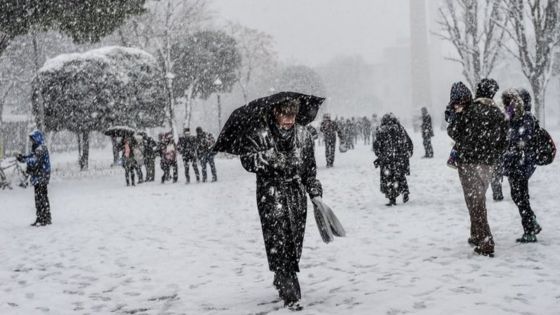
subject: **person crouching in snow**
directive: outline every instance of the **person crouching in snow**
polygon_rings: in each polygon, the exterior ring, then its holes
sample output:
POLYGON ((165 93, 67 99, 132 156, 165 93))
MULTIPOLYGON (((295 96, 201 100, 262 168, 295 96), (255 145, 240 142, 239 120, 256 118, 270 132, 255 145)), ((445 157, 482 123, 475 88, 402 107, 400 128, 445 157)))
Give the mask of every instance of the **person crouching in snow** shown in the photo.
POLYGON ((43 134, 39 130, 35 130, 29 134, 32 144, 31 153, 27 155, 18 154, 17 160, 22 163, 26 163, 27 167, 27 173, 31 175, 31 182, 34 187, 35 202, 36 210, 36 221, 30 226, 44 226, 52 223, 48 195, 47 186, 49 182, 51 171, 49 153, 45 143, 43 134))
POLYGON ((383 116, 380 127, 378 129, 373 146, 375 155, 378 157, 374 162, 375 167, 380 167, 380 177, 381 191, 390 201, 385 205, 390 206, 396 205, 396 199, 402 192, 404 204, 409 201, 409 190, 406 175, 410 175, 410 167, 409 160, 413 153, 413 145, 409 136, 396 117, 391 113, 383 116))
POLYGON ((314 152, 314 142, 307 128, 295 123, 300 104, 297 100, 288 100, 273 106, 267 126, 260 128, 255 128, 254 132, 247 136, 249 142, 256 146, 258 152, 241 155, 241 163, 247 171, 256 173, 257 181, 257 203, 263 234, 269 267, 274 274, 274 284, 286 306, 294 310, 298 310, 302 308, 299 302, 301 295, 297 274, 299 267, 305 230, 307 211, 307 192, 314 203, 321 203, 322 189, 320 181, 316 179, 316 164, 314 152))

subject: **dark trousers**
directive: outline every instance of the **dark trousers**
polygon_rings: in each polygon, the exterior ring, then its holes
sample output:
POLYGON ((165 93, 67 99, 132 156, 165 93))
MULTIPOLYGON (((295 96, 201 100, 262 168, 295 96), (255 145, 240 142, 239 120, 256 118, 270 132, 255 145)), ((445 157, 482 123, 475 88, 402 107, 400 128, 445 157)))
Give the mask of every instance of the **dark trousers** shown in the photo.
POLYGON ((212 175, 212 181, 216 181, 217 180, 217 176, 215 164, 214 159, 215 154, 211 153, 207 153, 205 154, 204 154, 199 157, 201 164, 202 170, 202 174, 203 182, 207 182, 207 164, 211 165, 210 166, 211 171, 212 175))
POLYGON ((486 192, 489 186, 493 170, 493 166, 489 165, 475 164, 459 164, 458 169, 460 179, 464 194, 464 198, 469 212, 471 224, 470 237, 476 242, 480 244, 481 251, 489 252, 493 252, 494 248, 494 243, 487 217, 486 198, 486 192))
POLYGON ((35 203, 36 209, 36 213, 37 221, 41 223, 45 223, 50 224, 51 222, 50 205, 48 197, 47 184, 38 184, 34 186, 35 203))
POLYGON ((364 140, 364 144, 367 145, 371 143, 371 133, 369 132, 364 132, 363 135, 364 140))
POLYGON ((200 181, 200 176, 196 158, 194 157, 183 157, 184 168, 185 170, 185 175, 187 183, 190 182, 189 165, 191 163, 192 163, 192 167, 194 171, 196 178, 197 182, 200 181))
POLYGON ((530 200, 528 182, 529 178, 525 178, 524 176, 514 175, 507 178, 509 182, 511 191, 511 196, 514 202, 517 206, 520 214, 523 228, 525 233, 529 233, 533 232, 536 221, 536 217, 530 205, 530 200))
POLYGON ((427 138, 423 138, 423 143, 425 151, 425 157, 430 158, 432 158, 434 154, 433 149, 431 142, 431 138, 429 137, 425 137, 427 138))
POLYGON ((170 169, 173 168, 173 182, 177 182, 178 178, 178 170, 177 161, 170 161, 162 159, 160 165, 162 169, 164 174, 163 174, 161 182, 163 183, 167 180, 171 180, 170 169))
POLYGON ((327 166, 333 166, 334 161, 335 157, 336 147, 336 137, 332 138, 325 138, 325 150, 326 160, 327 166))
POLYGON ((155 179, 155 159, 151 158, 147 158, 146 160, 145 158, 146 176, 146 181, 154 181, 155 179))
POLYGON ((126 185, 129 186, 130 184, 135 185, 135 174, 137 171, 138 167, 136 163, 133 159, 124 159, 123 166, 125 170, 125 175, 126 185))
POLYGON ((492 175, 491 186, 492 191, 494 200, 502 200, 503 198, 502 185, 503 177, 501 167, 501 165, 496 165, 494 168, 492 175))

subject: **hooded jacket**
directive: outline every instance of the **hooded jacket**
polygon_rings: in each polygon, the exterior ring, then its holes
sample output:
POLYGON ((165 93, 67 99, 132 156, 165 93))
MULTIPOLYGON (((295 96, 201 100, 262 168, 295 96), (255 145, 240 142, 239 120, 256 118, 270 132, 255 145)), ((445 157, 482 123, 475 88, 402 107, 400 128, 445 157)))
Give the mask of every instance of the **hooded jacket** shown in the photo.
POLYGON ((504 167, 505 175, 526 178, 530 178, 536 168, 536 160, 535 153, 529 149, 529 143, 535 134, 536 120, 530 111, 530 95, 528 100, 527 96, 520 95, 514 90, 505 90, 503 98, 508 100, 509 104, 503 104, 509 119, 508 144, 507 150, 504 159, 504 167))
POLYGON ((500 158, 507 148, 507 139, 508 125, 504 115, 491 98, 477 98, 462 111, 456 114, 456 118, 449 123, 447 130, 448 134, 456 143, 455 147, 458 153, 457 161, 461 164, 477 164, 494 165, 500 158))
POLYGON ((49 154, 48 150, 45 144, 44 136, 39 130, 35 130, 29 134, 32 143, 31 154, 22 157, 27 166, 27 173, 31 175, 31 181, 32 185, 45 185, 49 183, 51 170, 49 154))

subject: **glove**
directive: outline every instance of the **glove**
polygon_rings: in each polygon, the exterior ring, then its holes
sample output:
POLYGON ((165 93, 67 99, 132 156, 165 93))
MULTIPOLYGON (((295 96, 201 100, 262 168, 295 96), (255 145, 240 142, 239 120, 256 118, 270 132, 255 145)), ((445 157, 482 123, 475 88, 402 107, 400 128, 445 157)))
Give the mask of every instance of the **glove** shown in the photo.
POLYGON ((20 153, 19 152, 16 156, 16 160, 21 163, 25 162, 24 161, 24 158, 22 154, 20 153))
POLYGON ((260 165, 271 169, 276 171, 281 170, 285 168, 287 163, 287 159, 285 155, 281 153, 275 151, 273 147, 267 150, 259 153, 257 158, 260 165))

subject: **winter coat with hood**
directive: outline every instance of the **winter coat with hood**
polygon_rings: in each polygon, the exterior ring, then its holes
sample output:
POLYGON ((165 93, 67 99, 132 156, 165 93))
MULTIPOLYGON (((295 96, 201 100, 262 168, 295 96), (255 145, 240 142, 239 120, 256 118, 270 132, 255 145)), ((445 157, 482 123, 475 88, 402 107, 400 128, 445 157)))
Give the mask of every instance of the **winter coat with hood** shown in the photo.
POLYGON ((40 185, 46 185, 49 183, 51 170, 49 153, 45 143, 44 136, 39 130, 34 130, 29 136, 32 142, 31 154, 22 157, 27 166, 27 173, 31 175, 31 184, 35 186, 40 185))
POLYGON ((397 118, 390 114, 383 117, 377 132, 373 146, 375 154, 378 158, 377 162, 381 169, 381 185, 383 193, 387 193, 383 187, 387 187, 388 177, 386 175, 390 173, 402 174, 402 176, 410 174, 409 160, 413 153, 413 144, 409 136, 404 128, 399 122, 397 118))
POLYGON ((458 164, 478 164, 493 165, 500 160, 507 146, 507 135, 508 125, 504 115, 492 99, 482 97, 474 100, 471 104, 467 104, 462 111, 455 114, 455 118, 450 121, 447 130, 449 136, 456 142, 455 147, 458 153, 457 160, 458 164))
POLYGON ((247 140, 254 148, 253 153, 241 155, 241 163, 247 171, 256 173, 257 185, 257 202, 270 271, 299 271, 299 262, 301 255, 307 215, 307 201, 306 192, 312 198, 322 196, 322 185, 316 178, 316 165, 314 151, 314 142, 307 128, 297 124, 288 131, 281 131, 273 122, 269 121, 268 125, 261 128, 256 128, 253 133, 247 136, 247 140))
POLYGON ((528 178, 532 175, 536 168, 536 160, 535 153, 530 150, 528 145, 535 133, 536 121, 535 117, 530 112, 531 108, 530 97, 524 101, 520 96, 516 90, 511 89, 504 91, 502 98, 504 102, 503 106, 509 122, 508 141, 508 145, 507 150, 504 156, 504 170, 506 176, 515 176, 528 178))

